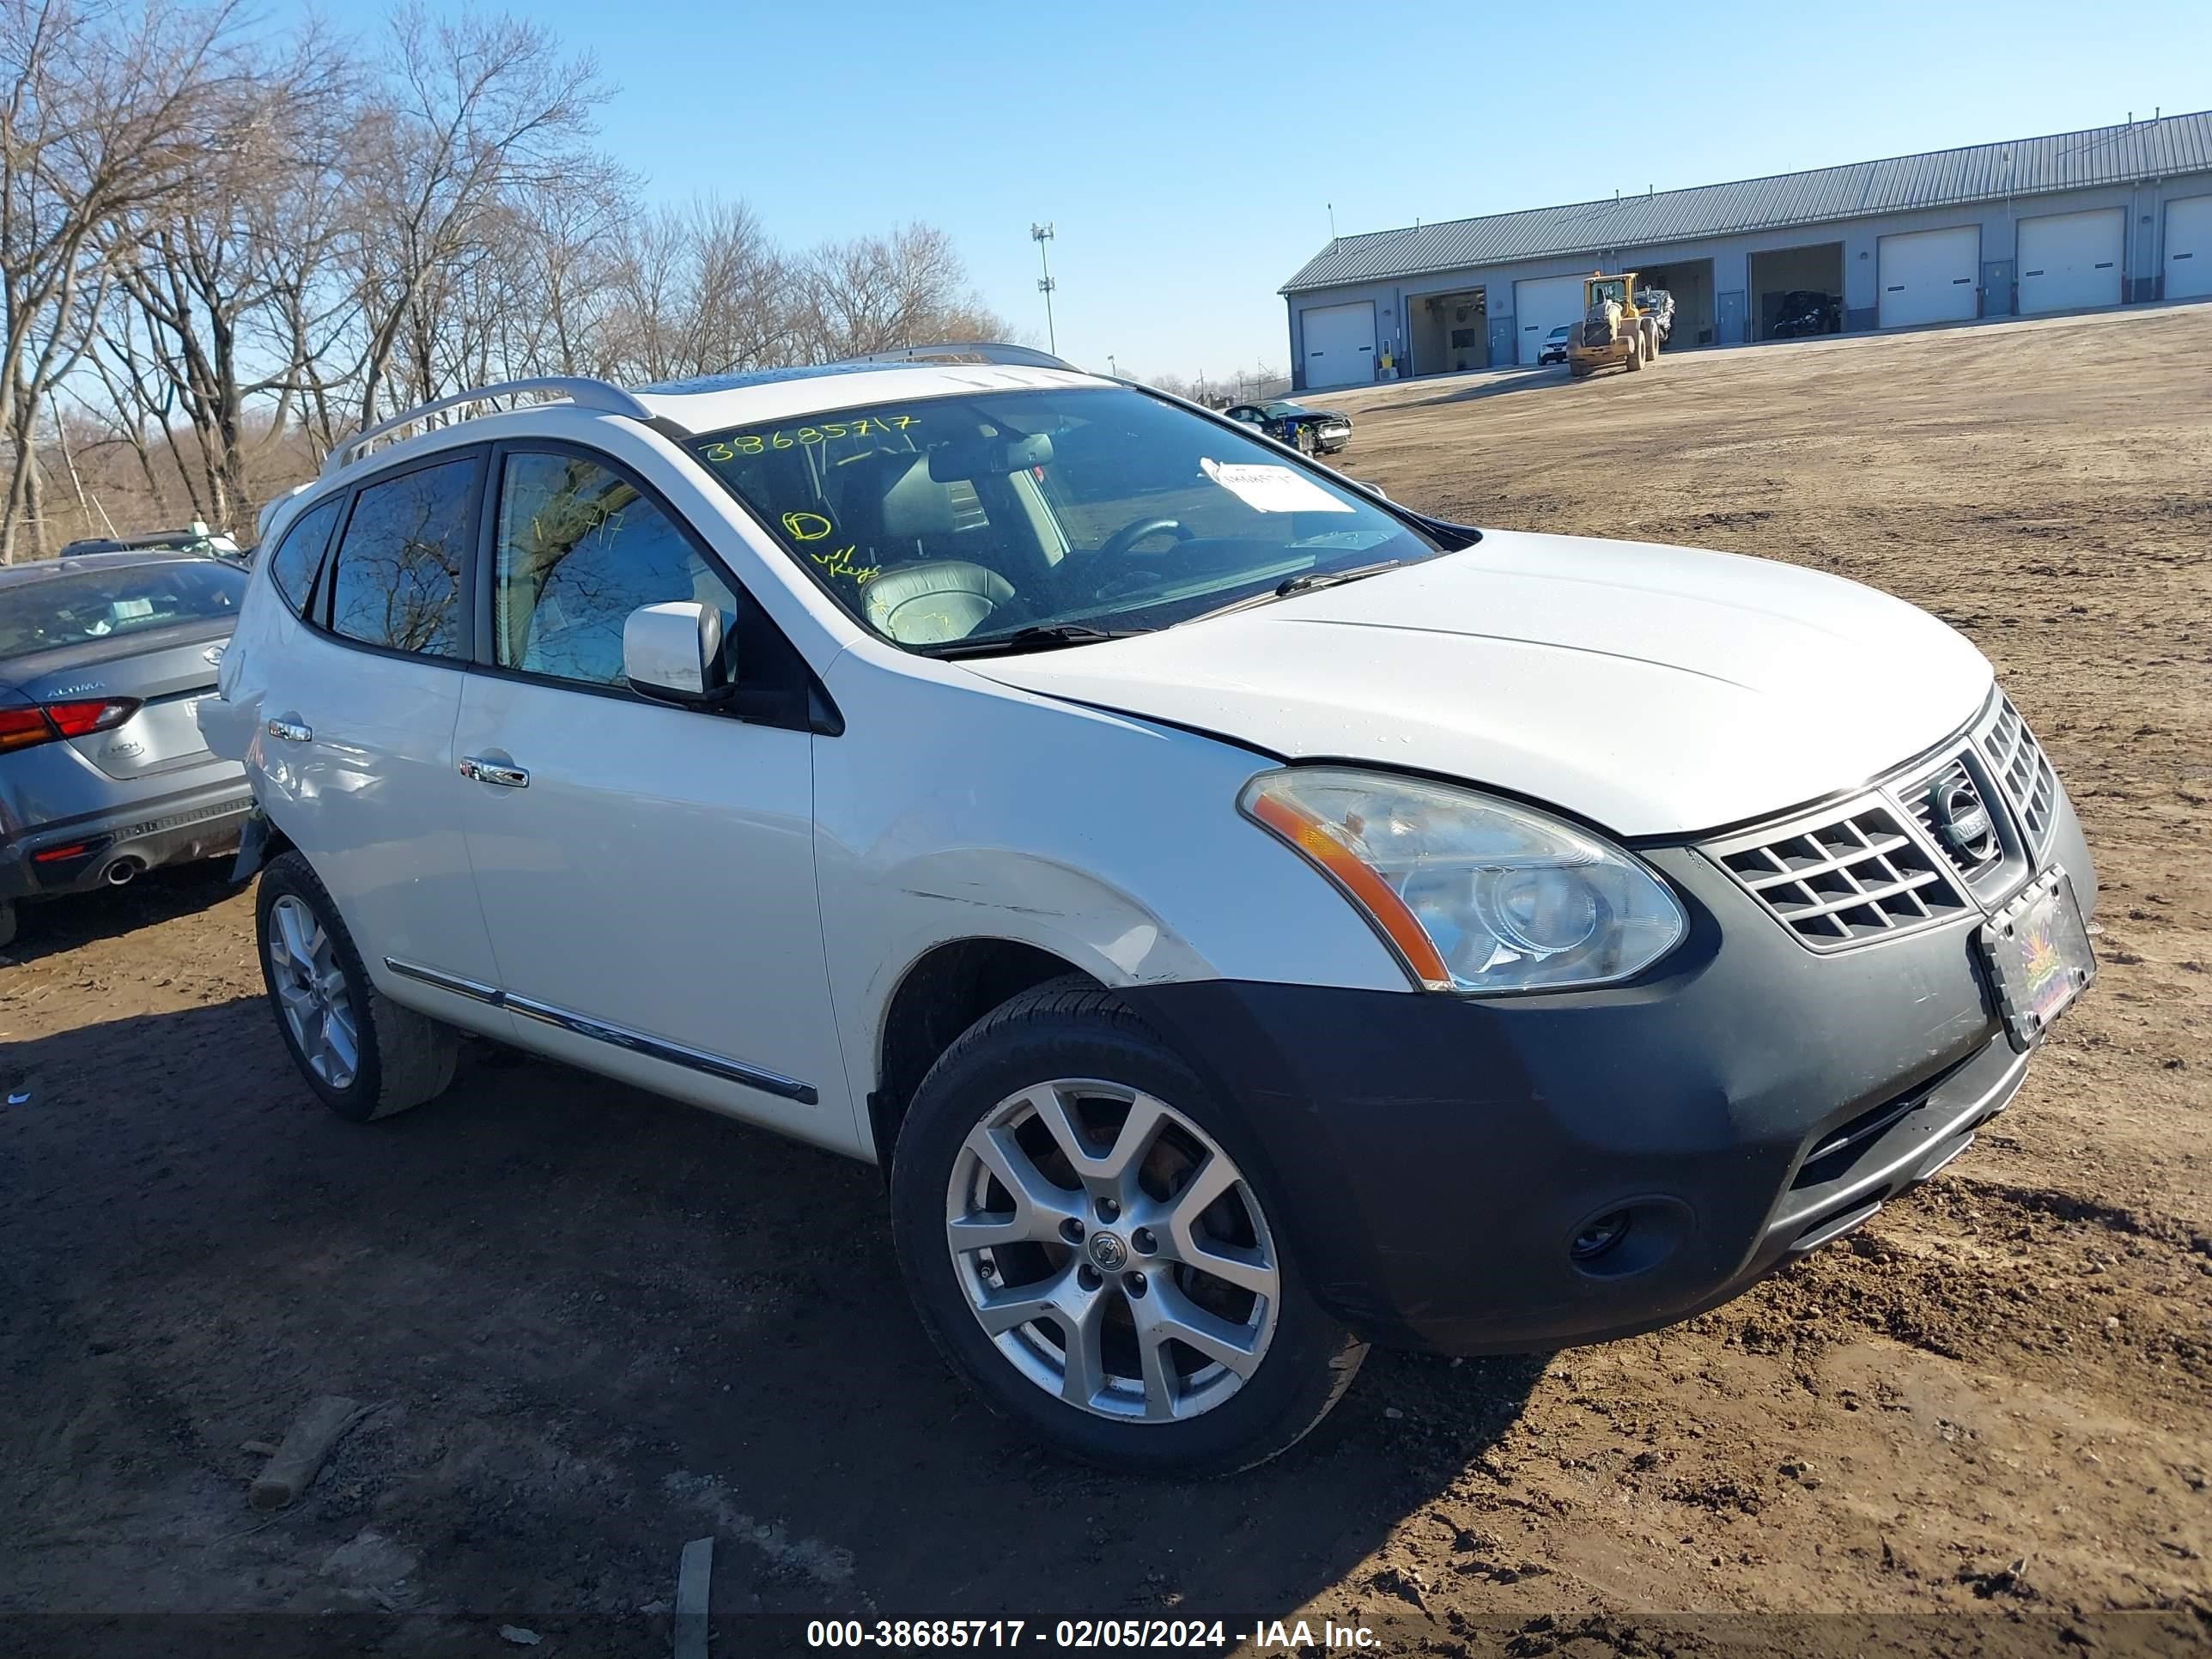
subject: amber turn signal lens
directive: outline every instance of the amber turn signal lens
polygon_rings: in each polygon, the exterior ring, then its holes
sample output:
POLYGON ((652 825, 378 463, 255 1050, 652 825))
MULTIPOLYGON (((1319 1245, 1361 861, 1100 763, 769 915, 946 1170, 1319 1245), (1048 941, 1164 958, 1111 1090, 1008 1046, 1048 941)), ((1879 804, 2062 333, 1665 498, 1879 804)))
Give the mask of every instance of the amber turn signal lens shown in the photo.
POLYGON ((1398 953, 1415 978, 1430 989, 1449 989, 1452 976, 1433 942, 1395 890, 1330 831, 1323 822, 1279 795, 1261 793, 1249 800, 1249 814, 1340 886, 1398 953))

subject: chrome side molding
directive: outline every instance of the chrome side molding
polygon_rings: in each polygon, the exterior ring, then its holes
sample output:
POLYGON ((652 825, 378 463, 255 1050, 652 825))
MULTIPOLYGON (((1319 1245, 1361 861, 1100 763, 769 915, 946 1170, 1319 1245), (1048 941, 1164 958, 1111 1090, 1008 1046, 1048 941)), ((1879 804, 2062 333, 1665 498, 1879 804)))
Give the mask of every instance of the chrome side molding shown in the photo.
POLYGON ((495 988, 458 975, 387 957, 384 960, 385 966, 395 974, 428 984, 438 988, 495 1006, 504 1006, 504 995, 495 988))
POLYGON ((383 964, 394 974, 612 1046, 807 1105, 819 1104, 819 1093, 814 1085, 727 1057, 641 1033, 532 999, 519 996, 465 977, 387 957, 383 964))

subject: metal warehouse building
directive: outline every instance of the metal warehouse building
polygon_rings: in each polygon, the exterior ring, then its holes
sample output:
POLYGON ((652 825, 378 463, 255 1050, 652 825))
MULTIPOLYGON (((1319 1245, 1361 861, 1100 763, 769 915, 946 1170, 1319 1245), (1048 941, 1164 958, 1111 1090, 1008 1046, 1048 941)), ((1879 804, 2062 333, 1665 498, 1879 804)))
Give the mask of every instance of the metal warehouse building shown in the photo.
POLYGON ((1669 349, 1769 338, 1786 295, 1811 292, 1837 298, 1844 332, 2212 295, 2212 111, 1725 184, 1336 238, 1285 284, 1294 384, 1307 389, 1534 362, 1548 332, 1581 314, 1581 278, 1595 269, 1633 269, 1674 293, 1678 307, 1669 349))

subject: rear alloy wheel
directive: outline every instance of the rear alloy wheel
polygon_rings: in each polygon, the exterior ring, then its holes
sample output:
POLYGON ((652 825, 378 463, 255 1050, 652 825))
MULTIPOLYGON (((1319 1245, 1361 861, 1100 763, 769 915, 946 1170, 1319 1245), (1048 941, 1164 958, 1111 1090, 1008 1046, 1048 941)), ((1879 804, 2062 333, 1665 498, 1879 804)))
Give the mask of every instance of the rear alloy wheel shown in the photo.
POLYGON ((459 1053, 453 1029, 391 1002, 376 990, 330 896, 303 856, 293 850, 271 861, 261 874, 257 896, 258 933, 264 980, 282 1035, 305 1080, 325 1103, 343 1118, 365 1123, 434 1098, 451 1083, 459 1053))
POLYGON ((300 896, 286 893, 270 906, 268 979, 270 991, 301 1061, 313 1078, 333 1091, 350 1088, 359 1069, 359 1033, 351 988, 335 956, 331 939, 300 896))
POLYGON ((894 1240, 918 1309, 938 1346, 993 1406, 1062 1449, 1106 1468, 1158 1474, 1218 1474, 1251 1466, 1287 1448, 1319 1421, 1349 1383, 1365 1349, 1304 1294, 1279 1217, 1231 1119, 1177 1058, 1114 995, 1085 981, 1060 981, 1019 996, 972 1026, 941 1058, 917 1091, 896 1143, 892 1181, 894 1240))

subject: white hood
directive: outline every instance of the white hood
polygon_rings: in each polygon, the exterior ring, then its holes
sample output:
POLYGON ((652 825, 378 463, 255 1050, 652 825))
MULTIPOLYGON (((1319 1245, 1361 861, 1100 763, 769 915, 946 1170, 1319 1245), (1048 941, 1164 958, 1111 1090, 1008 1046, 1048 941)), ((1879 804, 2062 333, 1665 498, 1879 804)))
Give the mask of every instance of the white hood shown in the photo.
POLYGON ((1864 586, 1779 562, 1663 545, 1488 531, 1477 546, 1428 562, 1132 640, 964 664, 1004 684, 1211 732, 1291 757, 1365 761, 1444 775, 1558 805, 1625 836, 1669 836, 1743 822, 1855 787, 1948 737, 1974 716, 1992 685, 1992 668, 1971 641, 1923 611, 1864 586))

